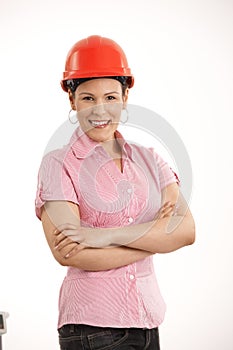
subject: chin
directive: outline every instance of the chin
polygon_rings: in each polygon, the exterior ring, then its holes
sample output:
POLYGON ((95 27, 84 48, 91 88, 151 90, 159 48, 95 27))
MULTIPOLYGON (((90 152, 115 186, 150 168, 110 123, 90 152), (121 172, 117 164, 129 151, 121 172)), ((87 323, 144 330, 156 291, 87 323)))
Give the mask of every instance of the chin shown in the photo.
POLYGON ((97 129, 93 128, 95 129, 88 130, 86 133, 91 139, 97 142, 103 142, 114 139, 114 135, 116 130, 115 129, 110 131, 106 132, 106 130, 97 129))

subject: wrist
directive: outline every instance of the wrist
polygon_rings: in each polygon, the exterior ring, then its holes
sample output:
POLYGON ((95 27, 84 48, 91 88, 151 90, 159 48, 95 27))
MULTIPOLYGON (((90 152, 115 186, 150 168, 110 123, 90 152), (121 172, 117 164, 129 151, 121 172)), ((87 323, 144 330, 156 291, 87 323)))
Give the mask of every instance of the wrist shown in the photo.
POLYGON ((108 245, 111 246, 116 246, 121 245, 121 239, 122 235, 121 234, 121 230, 118 228, 110 228, 107 233, 106 236, 108 236, 108 245))

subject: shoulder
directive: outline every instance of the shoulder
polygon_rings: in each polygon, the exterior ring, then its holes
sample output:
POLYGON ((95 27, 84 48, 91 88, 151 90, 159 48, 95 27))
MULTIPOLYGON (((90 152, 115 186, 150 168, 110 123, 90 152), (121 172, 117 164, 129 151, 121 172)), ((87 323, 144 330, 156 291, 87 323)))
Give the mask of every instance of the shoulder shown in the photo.
POLYGON ((131 149, 133 153, 138 154, 142 154, 144 153, 149 154, 150 152, 150 148, 148 148, 139 144, 133 143, 128 143, 128 144, 131 149))
POLYGON ((140 162, 144 164, 150 171, 152 171, 158 175, 160 180, 161 185, 161 189, 168 185, 174 182, 178 183, 179 185, 180 181, 177 174, 176 173, 171 167, 167 161, 158 153, 157 153, 155 149, 151 147, 146 147, 132 143, 130 146, 132 150, 132 157, 136 162, 140 163, 140 162))
POLYGON ((162 160, 162 157, 156 152, 154 148, 151 147, 147 147, 133 143, 130 143, 129 145, 132 151, 132 156, 135 157, 142 157, 146 159, 150 159, 153 160, 153 164, 155 161, 156 163, 162 160))
POLYGON ((79 128, 76 128, 69 137, 65 137, 70 139, 67 141, 69 142, 61 144, 63 143, 60 141, 58 146, 57 136, 54 142, 51 142, 50 148, 49 146, 48 146, 42 159, 41 163, 42 165, 48 163, 52 162, 63 163, 70 158, 73 153, 73 149, 74 145, 78 144, 79 141, 81 136, 80 137, 81 132, 80 132, 79 128), (56 143, 57 147, 55 149, 54 146, 56 143))
POLYGON ((60 164, 60 165, 64 164, 69 157, 70 151, 71 150, 70 147, 66 146, 64 146, 64 147, 60 149, 56 149, 49 152, 43 156, 41 163, 41 167, 50 166, 50 167, 55 165, 56 164, 60 164))

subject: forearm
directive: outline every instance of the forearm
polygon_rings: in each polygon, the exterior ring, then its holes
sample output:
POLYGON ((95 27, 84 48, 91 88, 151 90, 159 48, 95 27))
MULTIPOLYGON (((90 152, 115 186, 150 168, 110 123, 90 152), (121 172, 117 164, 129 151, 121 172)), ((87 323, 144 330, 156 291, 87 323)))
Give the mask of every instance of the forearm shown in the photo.
POLYGON ((72 266, 80 269, 94 271, 107 270, 124 266, 133 263, 146 257, 153 254, 145 251, 127 247, 97 248, 86 248, 67 258, 65 256, 78 247, 77 243, 70 240, 70 243, 64 247, 59 252, 56 248, 54 243, 56 238, 54 234, 56 227, 64 222, 63 216, 65 211, 69 214, 64 217, 74 224, 79 225, 79 220, 77 212, 74 215, 76 207, 70 203, 65 205, 65 210, 64 207, 64 203, 60 202, 48 203, 45 210, 42 211, 42 222, 45 234, 48 244, 55 259, 63 266, 72 266))
POLYGON ((135 226, 127 226, 125 232, 117 231, 115 234, 116 243, 121 244, 124 238, 124 241, 123 245, 133 248, 137 248, 155 253, 168 253, 191 244, 195 242, 195 225, 194 220, 186 202, 180 191, 178 191, 176 186, 173 185, 166 188, 168 189, 163 192, 164 196, 176 203, 176 206, 172 216, 166 216, 153 221, 135 226))
POLYGON ((112 248, 87 248, 82 250, 70 258, 66 259, 63 258, 60 262, 63 266, 70 266, 78 268, 83 270, 96 271, 107 270, 125 266, 145 258, 153 254, 146 251, 134 249, 127 247, 114 247, 112 248))
MULTIPOLYGON (((156 253, 167 253, 193 243, 195 239, 195 224, 191 213, 183 196, 178 190, 177 186, 168 186, 166 191, 163 192, 167 199, 176 204, 175 210, 170 214, 145 223, 114 228, 106 229, 88 229, 90 234, 86 234, 87 237, 97 237, 96 243, 99 241, 99 237, 103 237, 106 241, 102 244, 111 245, 121 245, 156 253)), ((94 245, 95 243, 93 240, 89 242, 94 245)))
MULTIPOLYGON (((167 253, 193 243, 195 235, 195 231, 194 222, 190 214, 185 216, 176 216, 168 217, 153 221, 141 224, 123 227, 106 229, 95 229, 85 228, 86 232, 86 236, 95 237, 101 236, 103 245, 127 246, 128 247, 147 251, 153 253, 167 253)), ((87 241, 86 244, 93 247, 100 241, 97 237, 96 241, 87 241)))
POLYGON ((70 258, 66 259, 62 258, 62 265, 76 267, 80 269, 92 271, 108 270, 124 266, 135 262, 155 253, 167 253, 178 249, 192 243, 192 232, 187 234, 190 229, 190 221, 183 217, 180 224, 181 217, 173 217, 171 218, 165 218, 155 223, 154 222, 142 224, 136 226, 132 226, 119 230, 114 229, 114 235, 117 244, 125 245, 125 247, 91 248, 85 248, 70 258), (172 221, 172 232, 169 233, 169 222, 171 226, 172 221))
POLYGON ((120 230, 114 232, 113 236, 115 240, 115 244, 122 244, 128 247, 145 250, 154 253, 166 253, 174 251, 185 246, 189 245, 193 243, 195 238, 195 227, 194 222, 191 216, 188 215, 183 217, 181 216, 175 216, 161 219, 154 222, 147 223, 138 225, 134 227, 132 226, 125 228, 124 233, 120 230))

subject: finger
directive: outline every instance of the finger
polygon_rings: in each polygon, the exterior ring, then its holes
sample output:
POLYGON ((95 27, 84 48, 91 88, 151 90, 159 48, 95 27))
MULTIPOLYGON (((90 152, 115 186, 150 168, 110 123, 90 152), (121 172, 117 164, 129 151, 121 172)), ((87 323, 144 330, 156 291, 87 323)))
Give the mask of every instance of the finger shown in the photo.
POLYGON ((54 246, 56 246, 60 244, 63 240, 67 238, 66 236, 61 233, 58 235, 56 235, 56 239, 55 237, 53 244, 54 242, 54 246))
POLYGON ((163 204, 160 208, 155 217, 156 218, 161 218, 161 215, 162 217, 164 211, 168 208, 171 203, 172 202, 167 202, 163 204))
POLYGON ((62 234, 66 237, 70 239, 74 242, 80 243, 84 241, 85 237, 84 239, 83 235, 79 234, 77 230, 64 230, 66 231, 62 231, 62 234))
POLYGON ((163 209, 162 213, 164 214, 165 213, 170 212, 175 209, 174 208, 175 205, 174 204, 170 204, 170 205, 163 209))
POLYGON ((70 252, 65 255, 66 260, 68 258, 74 257, 73 256, 85 248, 86 246, 82 244, 77 244, 70 252))
POLYGON ((64 238, 66 239, 63 239, 60 243, 56 244, 54 248, 55 250, 60 251, 69 245, 75 243, 68 238, 64 238))
POLYGON ((56 228, 53 233, 56 235, 54 236, 60 237, 60 235, 69 236, 69 237, 73 236, 77 236, 78 234, 78 232, 77 227, 76 227, 72 225, 68 226, 63 225, 59 226, 59 228, 60 229, 56 228))
POLYGON ((64 223, 66 224, 62 224, 56 227, 54 231, 55 236, 56 235, 64 231, 65 230, 73 230, 77 229, 77 226, 73 225, 74 224, 64 223))
POLYGON ((60 232, 55 235, 55 240, 53 240, 57 243, 61 242, 63 240, 69 236, 69 232, 65 230, 61 232, 60 232))
POLYGON ((170 217, 174 215, 174 208, 171 208, 171 210, 166 212, 164 215, 164 217, 170 217))
POLYGON ((163 211, 170 207, 172 204, 172 202, 168 201, 169 202, 165 202, 161 207, 160 210, 163 211))
POLYGON ((176 206, 174 204, 170 204, 170 205, 163 209, 162 213, 164 213, 162 214, 170 212, 174 210, 174 206, 176 206))
POLYGON ((80 243, 84 241, 84 238, 77 236, 79 235, 74 236, 70 236, 68 231, 63 231, 64 234, 60 234, 60 236, 55 239, 54 243, 55 249, 59 251, 64 248, 68 245, 74 243, 74 242, 79 244, 80 243))
POLYGON ((58 252, 64 259, 66 256, 66 255, 70 254, 70 253, 78 244, 79 243, 70 242, 70 243, 58 252))
POLYGON ((77 237, 81 238, 81 235, 77 229, 77 228, 75 229, 67 229, 61 232, 66 236, 69 237, 72 239, 73 236, 74 240, 76 236, 77 237))
POLYGON ((67 237, 71 239, 73 242, 77 242, 80 243, 84 241, 84 238, 82 234, 81 234, 76 230, 65 230, 61 232, 63 233, 62 234, 67 237))
POLYGON ((174 210, 174 206, 176 206, 170 202, 168 203, 166 203, 166 205, 162 207, 159 213, 158 217, 159 219, 169 216, 171 216, 174 210))

